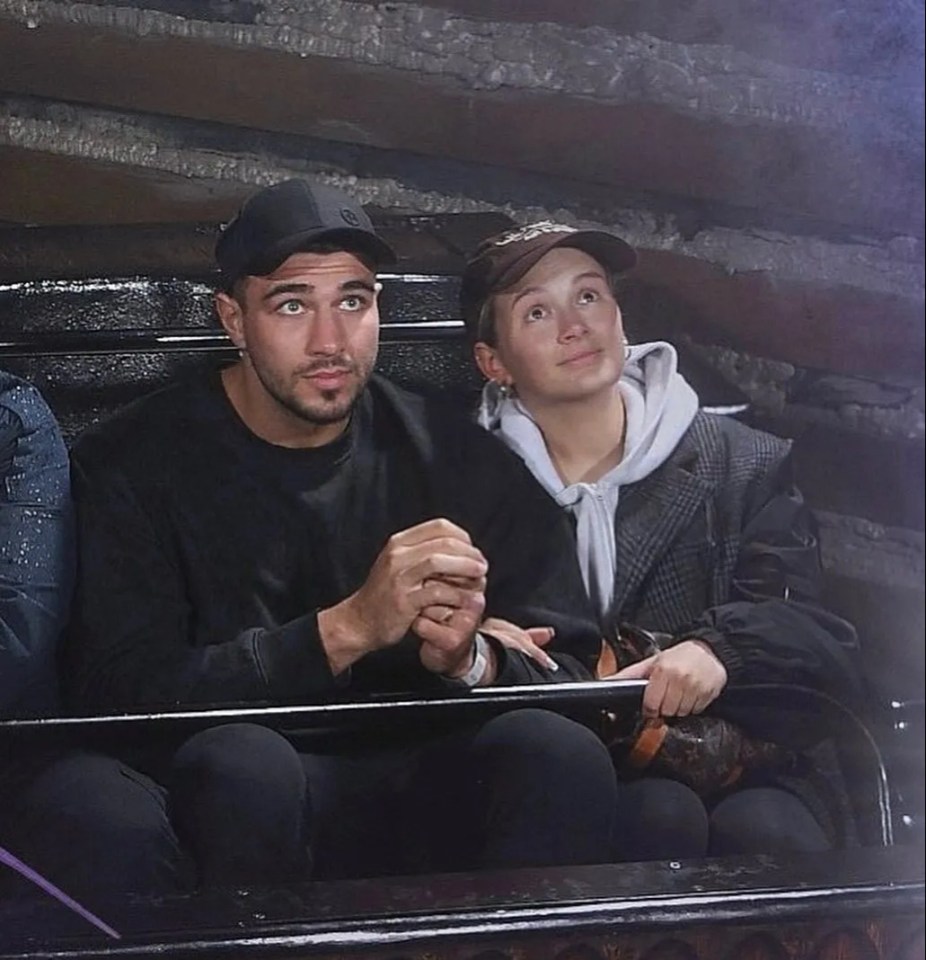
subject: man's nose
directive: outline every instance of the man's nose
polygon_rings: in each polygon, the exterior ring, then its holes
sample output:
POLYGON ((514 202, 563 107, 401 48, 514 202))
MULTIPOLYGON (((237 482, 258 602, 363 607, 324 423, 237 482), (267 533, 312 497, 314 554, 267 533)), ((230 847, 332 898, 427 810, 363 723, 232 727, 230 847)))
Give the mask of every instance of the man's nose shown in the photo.
POLYGON ((323 306, 316 310, 309 325, 306 343, 306 353, 310 355, 331 355, 336 354, 344 348, 344 328, 338 312, 330 307, 323 306))

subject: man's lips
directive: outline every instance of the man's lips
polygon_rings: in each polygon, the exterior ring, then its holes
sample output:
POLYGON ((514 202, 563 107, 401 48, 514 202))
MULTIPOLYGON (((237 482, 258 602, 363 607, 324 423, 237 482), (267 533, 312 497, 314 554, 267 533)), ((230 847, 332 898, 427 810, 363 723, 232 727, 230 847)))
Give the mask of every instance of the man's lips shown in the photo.
POLYGON ((339 384, 348 378, 352 372, 350 368, 338 367, 328 367, 305 372, 301 374, 302 378, 310 380, 324 386, 339 384))

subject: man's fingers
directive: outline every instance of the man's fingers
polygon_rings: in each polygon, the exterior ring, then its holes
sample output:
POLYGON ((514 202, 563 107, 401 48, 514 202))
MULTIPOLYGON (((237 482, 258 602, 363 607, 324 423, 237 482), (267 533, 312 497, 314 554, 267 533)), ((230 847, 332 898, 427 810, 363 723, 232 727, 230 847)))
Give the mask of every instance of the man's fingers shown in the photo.
POLYGON ((478 552, 471 554, 450 554, 439 552, 430 552, 420 557, 408 557, 403 566, 402 579, 407 582, 418 582, 432 580, 440 580, 449 584, 460 583, 468 585, 473 581, 477 583, 484 581, 488 571, 488 565, 478 552))
POLYGON ((436 623, 447 623, 456 612, 456 608, 439 604, 426 607, 421 610, 419 616, 433 621, 436 623))
POLYGON ((484 592, 487 582, 486 577, 481 577, 477 578, 448 575, 443 575, 436 578, 441 580, 453 586, 468 590, 480 592, 484 592))
MULTIPOLYGON (((482 591, 466 590, 452 586, 439 580, 427 580, 419 587, 408 592, 408 600, 419 612, 419 616, 426 608, 433 607, 459 609, 467 606, 472 598, 476 597, 483 598, 482 591)), ((445 619, 443 613, 434 619, 439 620, 445 619)))
POLYGON ((434 518, 393 534, 389 539, 389 543, 398 546, 408 547, 439 538, 447 538, 457 540, 469 544, 471 539, 467 531, 445 518, 434 518))
POLYGON ((481 621, 485 603, 484 597, 480 594, 472 594, 467 596, 459 606, 453 609, 451 615, 441 622, 420 615, 412 622, 412 629, 423 641, 440 650, 451 652, 463 645, 469 645, 481 621))

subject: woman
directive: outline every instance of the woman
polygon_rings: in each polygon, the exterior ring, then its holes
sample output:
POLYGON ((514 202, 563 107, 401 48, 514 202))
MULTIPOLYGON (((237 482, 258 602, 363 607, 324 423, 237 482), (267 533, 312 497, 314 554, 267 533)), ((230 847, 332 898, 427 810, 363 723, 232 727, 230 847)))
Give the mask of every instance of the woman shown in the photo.
MULTIPOLYGON (((667 342, 626 345, 614 280, 637 262, 634 250, 616 236, 544 222, 517 228, 484 241, 468 262, 462 285, 463 310, 479 367, 486 379, 479 420, 518 453, 542 485, 574 518, 578 562, 607 638, 624 622, 669 636, 662 649, 614 673, 615 678, 646 678, 643 711, 645 717, 680 718, 723 707, 729 692, 750 683, 809 687, 843 700, 857 696, 853 629, 819 605, 819 558, 812 516, 788 478, 789 443, 725 417, 699 411, 697 396, 676 370, 676 352, 667 342)), ((818 851, 838 841, 837 828, 806 784, 762 773, 751 775, 707 802, 681 782, 648 776, 623 783, 619 859, 643 859, 782 850, 818 851)), ((800 727, 792 712, 773 707, 735 715, 750 735, 781 738, 786 727, 800 727)), ((511 642, 526 644, 530 638, 502 624, 495 632, 508 630, 511 642)))

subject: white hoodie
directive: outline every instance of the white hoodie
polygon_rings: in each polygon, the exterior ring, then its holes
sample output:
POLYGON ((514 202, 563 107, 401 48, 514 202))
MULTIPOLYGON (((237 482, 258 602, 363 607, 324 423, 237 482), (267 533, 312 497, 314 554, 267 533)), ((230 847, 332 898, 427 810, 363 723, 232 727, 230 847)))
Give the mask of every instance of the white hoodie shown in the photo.
POLYGON ((668 458, 688 428, 698 408, 698 396, 677 371, 677 351, 667 342, 653 342, 632 346, 617 388, 624 401, 626 420, 624 452, 622 461, 595 483, 564 484, 551 461, 540 428, 516 397, 503 397, 493 382, 484 387, 478 418, 480 424, 498 435, 522 458, 545 490, 575 516, 578 558, 586 589, 603 621, 610 613, 616 569, 615 515, 621 486, 645 478, 668 458))

